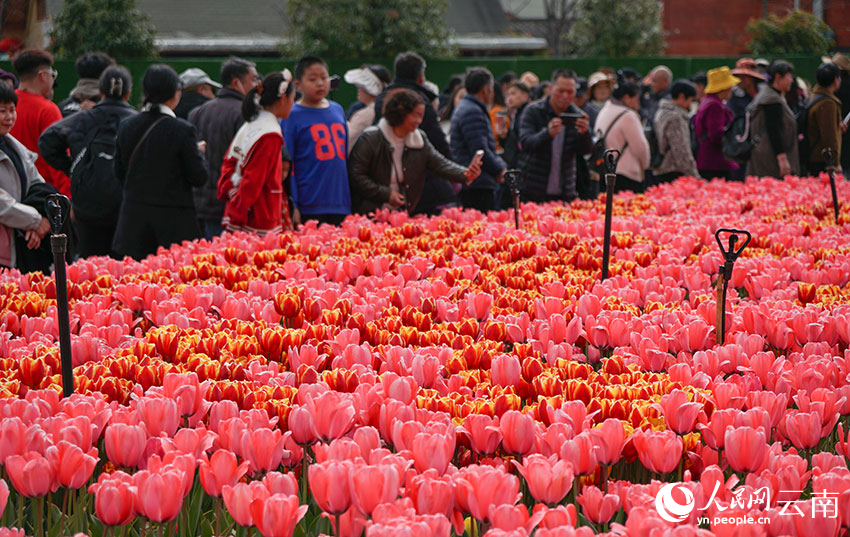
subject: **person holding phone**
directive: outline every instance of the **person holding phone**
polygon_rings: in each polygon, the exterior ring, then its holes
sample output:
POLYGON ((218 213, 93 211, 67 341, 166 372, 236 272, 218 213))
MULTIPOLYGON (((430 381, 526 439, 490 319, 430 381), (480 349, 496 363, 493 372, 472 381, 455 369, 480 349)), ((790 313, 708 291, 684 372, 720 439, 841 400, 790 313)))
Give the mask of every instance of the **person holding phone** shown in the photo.
POLYGON ((440 177, 457 183, 468 184, 480 175, 483 152, 477 155, 468 167, 464 168, 447 159, 432 146, 424 132, 419 129, 427 104, 420 94, 411 90, 399 88, 388 92, 383 104, 382 116, 377 126, 368 127, 356 141, 348 160, 353 213, 367 214, 378 209, 403 210, 413 213, 420 200, 425 182, 425 173, 429 171, 440 177))
POLYGON ((520 118, 519 143, 522 149, 519 156, 519 165, 524 179, 521 193, 523 200, 536 202, 555 201, 571 201, 577 198, 588 199, 596 198, 599 181, 591 181, 583 156, 592 152, 593 141, 587 116, 574 104, 577 88, 577 76, 572 70, 562 69, 554 72, 552 78, 552 89, 549 96, 527 105, 520 118))
POLYGON ((486 212, 497 209, 496 194, 499 185, 503 182, 507 164, 497 153, 496 143, 488 110, 494 99, 495 92, 493 74, 482 66, 469 69, 465 78, 465 85, 467 92, 456 109, 451 121, 452 136, 450 142, 453 160, 458 163, 472 163, 477 151, 483 150, 481 173, 476 180, 461 190, 460 198, 464 207, 486 212))

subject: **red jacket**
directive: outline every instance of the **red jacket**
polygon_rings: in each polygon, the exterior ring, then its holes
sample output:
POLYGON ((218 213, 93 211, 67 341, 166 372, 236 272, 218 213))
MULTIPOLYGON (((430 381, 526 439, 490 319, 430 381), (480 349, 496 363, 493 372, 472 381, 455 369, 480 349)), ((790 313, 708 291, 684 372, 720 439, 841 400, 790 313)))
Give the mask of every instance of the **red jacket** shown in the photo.
POLYGON ((42 133, 51 125, 63 119, 62 115, 57 105, 42 96, 19 89, 15 91, 18 97, 17 110, 17 120, 9 133, 28 149, 40 155, 35 165, 39 172, 46 181, 54 186, 63 194, 70 197, 70 183, 68 177, 63 173, 48 165, 41 155, 38 148, 38 140, 42 133))
POLYGON ((231 195, 232 185, 229 180, 238 164, 237 158, 227 157, 222 164, 222 172, 218 187, 218 198, 226 201, 222 225, 230 231, 248 231, 262 233, 279 233, 283 228, 283 205, 285 197, 282 184, 282 135, 277 133, 263 134, 251 148, 243 166, 241 180, 235 192, 231 195))

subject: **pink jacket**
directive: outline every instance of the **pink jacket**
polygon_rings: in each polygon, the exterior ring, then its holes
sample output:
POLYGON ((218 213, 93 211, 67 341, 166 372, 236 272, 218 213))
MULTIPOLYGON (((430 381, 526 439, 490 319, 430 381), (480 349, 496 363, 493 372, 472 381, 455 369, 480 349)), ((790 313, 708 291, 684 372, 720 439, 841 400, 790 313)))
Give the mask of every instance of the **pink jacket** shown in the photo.
POLYGON ((606 147, 610 149, 617 149, 621 151, 621 156, 617 166, 617 173, 635 181, 642 182, 644 178, 644 170, 649 169, 650 159, 650 149, 638 113, 610 99, 605 104, 600 111, 595 124, 595 134, 602 135, 616 118, 624 111, 627 111, 612 127, 606 138, 606 147))

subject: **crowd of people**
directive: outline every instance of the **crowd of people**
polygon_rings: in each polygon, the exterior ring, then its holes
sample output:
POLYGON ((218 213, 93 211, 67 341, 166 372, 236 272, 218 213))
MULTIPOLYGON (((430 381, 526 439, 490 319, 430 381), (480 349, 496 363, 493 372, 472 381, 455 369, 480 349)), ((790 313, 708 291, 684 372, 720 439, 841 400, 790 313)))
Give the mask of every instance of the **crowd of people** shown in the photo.
POLYGON ((379 209, 431 215, 453 206, 492 212, 513 205, 507 178, 519 177, 517 188, 523 201, 540 202, 595 198, 600 191, 601 173, 592 156, 601 148, 618 149, 616 190, 642 192, 649 186, 685 176, 740 181, 748 175, 783 177, 788 174, 817 174, 828 167, 823 149, 831 149, 839 172, 850 160, 847 129, 850 113, 850 59, 838 53, 816 69, 813 88, 786 62, 741 58, 732 69, 726 65, 678 79, 668 67, 659 64, 644 77, 634 69, 600 68, 585 78, 568 69, 557 69, 544 81, 534 72, 493 74, 481 66, 451 77, 442 91, 426 78, 426 61, 413 51, 397 55, 392 68, 370 64, 344 73, 345 82, 357 87, 357 100, 346 109, 332 98, 338 81, 321 57, 304 57, 290 70, 259 75, 254 63, 234 56, 223 62, 218 83, 198 67, 179 73, 163 63, 150 66, 141 79, 143 100, 138 110, 129 103, 134 81, 129 72, 104 53, 85 54, 75 62, 78 82, 65 100, 53 103, 57 72, 49 52, 26 49, 13 58, 14 74, 0 71, 0 266, 47 271, 50 257, 34 255, 45 248, 50 228, 42 205, 46 194, 57 191, 72 198, 72 256, 108 255, 140 259, 172 243, 204 237, 211 239, 226 230, 266 234, 294 228, 310 220, 337 226, 350 213, 369 214, 379 209))

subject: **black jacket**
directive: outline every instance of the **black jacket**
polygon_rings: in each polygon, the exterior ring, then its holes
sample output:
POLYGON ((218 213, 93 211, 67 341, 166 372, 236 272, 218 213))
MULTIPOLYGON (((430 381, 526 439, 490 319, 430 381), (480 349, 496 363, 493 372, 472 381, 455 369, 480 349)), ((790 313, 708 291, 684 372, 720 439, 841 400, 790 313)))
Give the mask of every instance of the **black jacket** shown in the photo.
MULTIPOLYGON (((524 182, 522 192, 524 199, 532 201, 543 201, 547 199, 546 192, 551 164, 553 138, 549 135, 548 126, 551 119, 557 117, 547 97, 526 105, 520 120, 520 145, 521 149, 519 163, 524 182)), ((565 146, 573 145, 576 155, 576 189, 581 199, 594 198, 598 192, 598 181, 590 182, 585 161, 582 156, 592 152, 593 142, 590 130, 586 131, 584 135, 580 135, 576 129, 570 129, 566 134, 565 146)), ((566 112, 580 113, 581 112, 573 103, 566 112)))
MULTIPOLYGON (((393 158, 392 147, 377 125, 366 129, 357 139, 348 158, 348 171, 352 200, 352 213, 366 214, 380 207, 389 200, 393 158)), ((404 179, 401 191, 406 199, 409 211, 413 213, 419 202, 425 181, 426 170, 452 182, 465 183, 465 169, 447 159, 434 149, 422 131, 416 131, 406 138, 402 159, 403 175, 404 179)))
POLYGON ((198 137, 195 127, 187 121, 162 114, 157 110, 138 114, 123 120, 119 128, 115 159, 115 175, 124 185, 123 195, 124 201, 154 206, 187 208, 194 209, 192 187, 205 184, 208 172, 204 156, 197 148, 198 137), (129 162, 135 147, 149 127, 160 118, 165 118, 156 125, 137 149, 134 162, 129 162))
POLYGON ((237 131, 244 122, 241 112, 243 97, 239 92, 229 88, 222 88, 217 93, 217 97, 194 109, 189 114, 189 121, 197 128, 199 138, 207 143, 205 155, 208 169, 208 181, 203 185, 193 189, 197 215, 200 219, 222 221, 225 203, 217 199, 217 184, 221 171, 221 164, 237 131))
POLYGON ((180 101, 174 110, 176 117, 183 119, 187 119, 190 112, 194 109, 210 101, 211 99, 195 91, 190 91, 186 92, 183 92, 180 101))
MULTIPOLYGON (((447 138, 440 125, 436 111, 430 105, 437 96, 414 80, 396 79, 375 99, 375 117, 372 125, 376 125, 382 116, 383 101, 388 91, 398 88, 409 89, 418 93, 425 99, 426 103, 424 116, 419 128, 424 132, 432 146, 441 154, 448 159, 452 158, 451 152, 447 138)), ((446 181, 428 173, 426 177, 426 183, 416 213, 434 214, 438 213, 441 207, 456 204, 457 200, 455 193, 450 184, 446 181)))
POLYGON ((471 190, 494 190, 498 187, 495 178, 507 168, 507 164, 496 152, 496 146, 491 124, 486 105, 477 98, 471 95, 465 95, 452 115, 451 126, 451 145, 453 161, 465 165, 470 165, 476 150, 484 150, 481 174, 472 184, 463 188, 471 190))
POLYGON ((110 116, 123 120, 138 113, 135 109, 122 100, 104 99, 91 109, 75 113, 52 125, 41 134, 38 143, 39 153, 49 165, 69 176, 73 160, 82 150, 88 132, 100 123, 111 120, 110 116))

